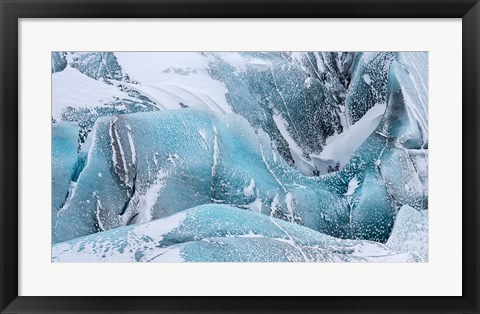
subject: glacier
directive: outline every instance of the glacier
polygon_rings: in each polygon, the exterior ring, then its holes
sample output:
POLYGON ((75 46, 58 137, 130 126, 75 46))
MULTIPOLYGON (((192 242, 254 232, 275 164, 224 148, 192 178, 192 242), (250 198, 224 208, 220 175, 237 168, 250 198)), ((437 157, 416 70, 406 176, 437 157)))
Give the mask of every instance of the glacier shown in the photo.
POLYGON ((409 262, 428 261, 428 54, 420 52, 338 52, 285 53, 281 52, 191 53, 179 57, 172 53, 146 53, 143 61, 132 53, 84 53, 52 52, 53 111, 52 116, 52 261, 63 261, 262 261, 396 261, 409 262))
MULTIPOLYGON (((392 239, 385 244, 364 240, 341 240, 289 222, 257 213, 226 205, 214 204, 205 204, 145 224, 125 226, 60 243, 53 246, 53 262, 179 262, 183 261, 196 262, 226 262, 230 261, 245 262, 383 262, 413 262, 422 260, 421 252, 418 248, 410 250, 402 237, 408 237, 410 241, 415 228, 426 230, 427 226, 422 218, 422 214, 408 206, 404 211, 409 212, 396 222, 392 239), (407 219, 411 215, 417 219, 407 219)), ((420 244, 425 245, 426 237, 424 232, 414 234, 419 236, 420 244)))

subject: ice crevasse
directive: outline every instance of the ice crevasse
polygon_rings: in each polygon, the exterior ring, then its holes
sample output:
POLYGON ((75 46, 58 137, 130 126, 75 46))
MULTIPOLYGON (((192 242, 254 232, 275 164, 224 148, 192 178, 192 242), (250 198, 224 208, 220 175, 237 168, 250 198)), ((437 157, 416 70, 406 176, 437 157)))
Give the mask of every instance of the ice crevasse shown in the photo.
MULTIPOLYGON (((428 142, 426 72, 419 68, 426 66, 425 54, 408 53, 391 62, 388 72, 386 112, 378 125, 339 171, 318 177, 304 176, 290 166, 272 145, 270 136, 260 128, 255 128, 243 117, 234 113, 216 113, 206 110, 192 108, 111 116, 98 119, 86 144, 80 154, 66 154, 53 159, 54 169, 63 169, 53 173, 54 204, 53 247, 53 260, 66 260, 72 254, 86 257, 85 250, 94 250, 93 259, 104 255, 112 259, 146 261, 160 260, 168 254, 177 254, 179 259, 191 261, 228 261, 236 251, 244 261, 275 261, 275 250, 290 253, 280 258, 289 261, 381 260, 381 256, 394 255, 403 260, 426 260, 426 255, 402 252, 401 245, 390 238, 413 228, 408 218, 397 224, 402 212, 411 214, 425 225, 424 210, 428 208, 427 168, 428 142), (109 253, 97 247, 102 241, 115 242, 115 249, 109 253), (273 251, 251 257, 248 253, 266 245, 273 251), (120 234, 135 234, 132 240, 121 240, 120 234), (169 221, 176 221, 170 231, 160 232, 168 225, 169 221), (363 246, 373 249, 369 254, 357 250, 363 246), (324 244, 341 247, 338 252, 324 244), (74 246, 75 250, 67 254, 65 248, 74 246), (69 170, 68 182, 63 178, 69 170), (184 231, 196 226, 196 230, 184 231)), ((65 141, 75 143, 78 132, 73 124, 55 123, 66 131, 60 136, 53 135, 53 147, 63 147, 65 141)), ((419 234, 423 241, 426 236, 424 227, 419 234)))

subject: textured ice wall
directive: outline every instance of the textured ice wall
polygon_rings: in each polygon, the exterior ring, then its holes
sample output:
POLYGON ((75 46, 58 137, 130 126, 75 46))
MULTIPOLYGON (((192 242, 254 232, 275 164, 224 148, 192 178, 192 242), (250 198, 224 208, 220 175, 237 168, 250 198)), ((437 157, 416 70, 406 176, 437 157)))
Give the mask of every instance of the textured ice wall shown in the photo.
POLYGON ((417 232, 418 228, 424 231, 427 226, 426 221, 419 218, 412 220, 407 217, 422 215, 411 208, 404 210, 409 215, 404 215, 396 223, 393 235, 386 245, 364 240, 341 240, 289 222, 229 206, 209 204, 195 207, 168 217, 140 225, 122 227, 108 231, 94 234, 54 245, 52 255, 52 262, 179 262, 183 261, 198 262, 357 262, 378 261, 402 262, 423 261, 422 256, 417 255, 418 247, 411 249, 409 245, 415 245, 407 240, 414 240, 421 245, 427 242, 426 232, 417 232))

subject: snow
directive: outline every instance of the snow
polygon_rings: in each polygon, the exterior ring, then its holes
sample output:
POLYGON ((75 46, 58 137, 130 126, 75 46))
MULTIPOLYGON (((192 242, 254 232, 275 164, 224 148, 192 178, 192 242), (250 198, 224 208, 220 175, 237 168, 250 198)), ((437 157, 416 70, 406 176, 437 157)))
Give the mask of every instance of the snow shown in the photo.
POLYGON ((102 205, 101 200, 97 198, 96 201, 97 203, 96 218, 98 222, 99 227, 101 231, 105 231, 106 230, 102 222, 102 218, 101 220, 100 215, 102 209, 102 205))
POLYGON ((360 183, 356 176, 349 181, 348 188, 347 192, 343 195, 352 195, 360 185, 360 183))
POLYGON ((282 136, 287 142, 289 146, 289 149, 295 162, 296 169, 305 174, 310 174, 314 166, 303 158, 302 159, 303 154, 303 150, 296 142, 293 138, 288 130, 289 126, 288 122, 279 114, 274 114, 272 117, 276 125, 282 136))
POLYGON ((187 212, 180 212, 175 214, 174 214, 165 218, 154 220, 153 222, 146 224, 140 224, 134 227, 134 232, 138 235, 144 235, 153 238, 158 241, 161 241, 166 234, 172 232, 175 228, 179 227, 186 218, 187 212))
POLYGON ((157 174, 155 180, 151 186, 147 190, 144 194, 139 196, 139 200, 137 208, 139 208, 139 217, 136 223, 142 223, 147 222, 152 220, 152 211, 155 204, 161 192, 164 187, 164 178, 168 175, 164 170, 160 170, 157 174))
POLYGON ((214 132, 214 142, 213 161, 212 165, 211 172, 212 177, 214 177, 216 173, 216 169, 218 165, 219 155, 218 136, 217 130, 214 126, 213 130, 214 132))
MULTIPOLYGON (((241 235, 241 234, 236 236, 236 237, 243 238, 261 238, 265 237, 259 234, 255 234, 253 231, 249 230, 248 233, 241 235)), ((229 236, 228 234, 227 236, 229 236)), ((232 237, 231 235, 230 237, 232 237)))
POLYGON ((176 263, 181 262, 185 262, 181 255, 181 251, 179 248, 173 247, 172 248, 162 249, 157 249, 153 251, 150 255, 155 255, 155 256, 149 259, 145 259, 145 261, 157 263, 164 262, 170 262, 168 263, 174 262, 176 263))
POLYGON ((71 186, 71 175, 78 159, 77 148, 79 127, 72 123, 59 122, 61 123, 55 123, 52 127, 52 210, 53 208, 52 216, 54 220, 57 214, 56 211, 60 210, 69 199, 68 195, 72 192, 71 186))
POLYGON ((78 185, 77 182, 70 182, 69 188, 68 197, 63 205, 59 210, 59 212, 60 212, 68 208, 72 199, 75 195, 76 191, 78 185))
POLYGON ((127 99, 136 100, 125 93, 121 91, 114 86, 98 81, 83 74, 76 69, 68 66, 63 71, 52 74, 52 117, 57 120, 61 120, 62 114, 66 108, 70 107, 77 108, 93 108, 107 104, 111 102, 115 101, 115 97, 122 99, 127 99))
MULTIPOLYGON (((75 233, 70 230, 79 228, 78 233, 84 235, 95 230, 86 228, 91 224, 86 213, 95 213, 95 209, 85 203, 85 199, 89 199, 92 192, 97 192, 103 206, 100 218, 104 227, 108 229, 131 223, 141 223, 166 216, 212 200, 219 203, 235 204, 270 216, 272 199, 278 194, 277 215, 291 221, 300 221, 303 225, 331 235, 341 236, 343 231, 354 228, 365 239, 386 240, 390 231, 389 222, 393 223, 394 214, 388 193, 395 193, 395 198, 416 206, 417 195, 404 190, 404 183, 413 182, 406 174, 414 171, 394 164, 387 166, 387 160, 382 160, 381 174, 368 172, 361 168, 351 168, 349 177, 341 172, 335 175, 315 178, 303 176, 280 159, 273 163, 272 143, 266 133, 252 127, 247 120, 236 114, 219 114, 187 108, 182 110, 139 113, 100 119, 97 125, 95 142, 102 143, 94 146, 96 162, 85 167, 78 181, 82 191, 75 199, 71 215, 75 215, 77 228, 71 225, 71 219, 59 218, 60 224, 67 235, 75 237, 75 233), (138 160, 135 168, 130 161, 128 133, 131 132, 138 160), (114 167, 119 173, 109 170, 115 163, 108 133, 113 135, 115 151, 124 148, 118 153, 119 167, 114 167), (356 197, 356 204, 353 211, 352 224, 348 224, 350 198, 343 194, 347 191, 356 197), (212 140, 207 146, 197 131, 203 129, 212 140), (386 227, 371 230, 369 219, 375 220, 386 227), (402 184, 390 186, 379 179, 392 178, 402 184), (350 180, 355 176, 363 182, 362 187, 355 190, 355 181, 350 180), (97 172, 102 172, 104 178, 98 179, 97 172), (118 178, 122 179, 125 184, 118 184, 118 178), (403 181, 396 179, 402 177, 409 180, 403 181), (123 172, 125 164, 128 177, 123 172), (150 130, 145 137, 145 129, 150 130)), ((378 159, 385 142, 382 138, 374 137, 375 142, 370 141, 359 155, 372 165, 369 169, 376 171, 373 166, 374 158, 378 159)), ((406 156, 402 156, 391 159, 404 163, 406 156)), ((391 152, 391 147, 384 155, 391 152)))
POLYGON ((278 207, 280 203, 279 204, 278 194, 275 194, 275 195, 272 201, 270 206, 271 210, 270 216, 271 215, 273 215, 278 209, 278 207))
POLYGON ((113 123, 112 123, 109 128, 110 146, 111 146, 112 156, 112 160, 113 164, 115 167, 119 164, 119 160, 117 154, 114 143, 114 132, 113 123))
POLYGON ((159 52, 150 52, 146 51, 141 53, 133 52, 113 52, 122 68, 127 72, 132 79, 145 83, 156 83, 159 77, 161 77, 164 72, 170 69, 185 69, 198 70, 208 68, 208 59, 204 57, 201 53, 195 52, 181 52, 183 53, 165 51, 159 52))
POLYGON ((131 131, 129 130, 127 133, 128 140, 130 147, 131 155, 132 153, 131 159, 133 164, 135 165, 136 163, 136 152, 134 142, 133 140, 131 131))
MULTIPOLYGON (((366 67, 354 74, 359 90, 350 94, 332 68, 345 66, 337 56, 323 54, 312 71, 321 70, 326 77, 325 90, 336 101, 341 101, 344 94, 358 102, 337 104, 335 119, 341 119, 325 126, 337 129, 328 139, 318 137, 318 147, 305 140, 306 134, 314 136, 317 129, 302 128, 298 119, 308 113, 307 92, 296 95, 296 89, 315 88, 320 81, 303 75, 302 53, 293 53, 283 61, 280 54, 260 60, 262 54, 228 53, 131 53, 115 52, 123 71, 131 80, 117 76, 118 81, 96 81, 70 67, 53 74, 53 117, 58 118, 67 107, 97 109, 130 97, 120 90, 122 85, 149 97, 162 112, 146 105, 148 112, 106 116, 97 119, 85 145, 77 152, 78 126, 59 123, 52 135, 52 164, 59 172, 52 172, 52 185, 53 261, 121 261, 125 262, 206 261, 331 261, 428 262, 428 148, 428 91, 426 54, 400 53, 389 67, 387 104, 373 96, 362 98, 379 85, 378 76, 366 67), (223 64, 227 80, 209 70, 212 54, 234 67, 223 64), (294 161, 293 167, 280 156, 287 149, 286 143, 294 161), (340 130, 340 124, 345 125, 349 113, 355 123, 340 130), (265 88, 272 93, 272 98, 255 94, 265 88), (321 176, 310 177, 313 169, 319 169, 321 176), (362 109, 361 101, 372 100, 362 109), (290 79, 289 74, 298 75, 299 80, 290 79)), ((375 53, 364 53, 360 62, 379 59, 375 53)))
POLYGON ((363 63, 367 63, 371 61, 373 59, 374 59, 377 54, 376 52, 363 52, 362 55, 362 59, 363 63))
MULTIPOLYGON (((398 250, 394 249, 392 244, 382 244, 370 241, 342 239, 334 238, 293 223, 225 205, 206 204, 160 219, 142 225, 128 226, 94 234, 52 246, 52 262, 59 262, 226 262, 236 261, 249 262, 411 262, 422 261, 416 253, 404 249, 398 250)), ((407 219, 402 224, 411 225, 407 219)))
POLYGON ((385 104, 377 104, 369 110, 367 112, 363 117, 344 132, 327 139, 327 144, 319 155, 311 154, 310 156, 313 160, 317 159, 320 161, 332 160, 340 163, 341 168, 349 161, 353 154, 377 127, 382 119, 386 106, 385 104))
POLYGON ((413 100, 410 94, 410 93, 403 91, 403 94, 406 106, 408 111, 410 115, 412 115, 415 120, 419 125, 422 132, 423 138, 428 138, 428 122, 427 124, 428 114, 425 108, 421 108, 420 110, 416 104, 417 102, 413 100))
POLYGON ((217 112, 232 112, 231 108, 226 99, 225 95, 227 91, 223 83, 213 79, 208 73, 209 59, 198 52, 144 52, 140 53, 130 52, 114 52, 122 68, 139 84, 133 84, 122 82, 118 82, 147 96, 161 109, 181 109, 180 102, 187 106, 204 108, 217 112))
POLYGON ((294 214, 294 212, 293 197, 291 193, 287 193, 285 198, 285 202, 288 210, 290 214, 291 219, 293 220, 294 214))
POLYGON ((206 144, 207 142, 207 134, 205 130, 204 129, 200 129, 199 131, 198 129, 198 132, 201 137, 206 144))
POLYGON ((248 208, 251 210, 255 212, 261 213, 262 205, 262 199, 257 197, 253 202, 248 205, 248 208))
POLYGON ((81 237, 70 241, 57 244, 52 247, 52 262, 130 262, 163 261, 176 262, 183 261, 178 250, 173 247, 162 248, 157 246, 162 240, 164 236, 170 233, 180 226, 186 217, 186 213, 182 212, 170 216, 163 219, 156 220, 148 224, 143 224, 135 226, 127 226, 120 228, 98 233, 91 236, 81 237))
POLYGON ((243 192, 243 194, 247 197, 253 196, 255 192, 254 193, 255 183, 254 178, 250 179, 249 185, 244 187, 243 192))
POLYGON ((370 74, 364 74, 363 77, 363 79, 367 85, 371 85, 372 81, 369 75, 370 74))
POLYGON ((222 52, 216 54, 223 59, 227 63, 235 68, 237 74, 247 70, 247 68, 253 68, 259 71, 269 71, 271 65, 268 61, 241 54, 237 52, 222 52))
POLYGON ((112 123, 111 127, 112 131, 110 134, 111 134, 111 141, 112 151, 116 151, 117 146, 118 148, 121 160, 119 161, 117 157, 114 154, 114 161, 116 161, 115 166, 119 167, 123 167, 124 173, 124 183, 127 184, 128 182, 128 165, 126 161, 126 158, 124 150, 118 133, 118 129, 114 127, 114 125, 118 120, 118 116, 112 123), (121 163, 120 165, 118 164, 121 163))
POLYGON ((396 218, 394 226, 391 235, 386 244, 391 249, 401 253, 412 253, 424 262, 428 262, 428 220, 427 211, 419 211, 407 205, 403 205, 400 209, 396 218))

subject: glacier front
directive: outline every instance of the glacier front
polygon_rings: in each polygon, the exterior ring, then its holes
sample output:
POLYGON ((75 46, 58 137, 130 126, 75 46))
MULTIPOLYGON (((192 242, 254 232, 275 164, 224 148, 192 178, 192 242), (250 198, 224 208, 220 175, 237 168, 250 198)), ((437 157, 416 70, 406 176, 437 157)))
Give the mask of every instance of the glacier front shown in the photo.
POLYGON ((151 52, 142 59, 142 53, 58 53, 52 56, 54 103, 52 122, 52 225, 53 261, 220 261, 276 261, 392 261, 415 262, 428 261, 428 54, 419 52, 343 53, 188 53, 184 56, 151 52))

